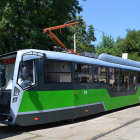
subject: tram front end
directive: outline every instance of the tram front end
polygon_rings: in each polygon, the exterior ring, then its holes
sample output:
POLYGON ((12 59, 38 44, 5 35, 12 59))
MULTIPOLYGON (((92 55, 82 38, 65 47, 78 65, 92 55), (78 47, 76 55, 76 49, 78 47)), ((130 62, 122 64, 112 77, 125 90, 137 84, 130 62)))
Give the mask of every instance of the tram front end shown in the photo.
MULTIPOLYGON (((24 103, 23 96, 27 92, 36 87, 36 61, 37 61, 43 58, 43 60, 45 55, 43 52, 36 50, 30 49, 28 50, 20 50, 16 52, 12 52, 7 54, 0 55, 0 123, 11 125, 22 125, 22 124, 27 121, 20 118, 27 112, 25 112, 23 111, 21 105, 22 104, 24 103)), ((29 99, 31 98, 29 97, 28 97, 29 99)))

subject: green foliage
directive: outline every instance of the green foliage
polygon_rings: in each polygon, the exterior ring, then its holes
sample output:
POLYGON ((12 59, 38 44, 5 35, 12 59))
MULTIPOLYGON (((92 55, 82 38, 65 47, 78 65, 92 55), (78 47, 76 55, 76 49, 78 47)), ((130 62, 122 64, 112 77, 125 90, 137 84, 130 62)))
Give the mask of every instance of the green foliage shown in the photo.
POLYGON ((140 30, 136 31, 137 30, 133 30, 127 29, 127 33, 125 38, 122 38, 118 37, 116 41, 111 37, 103 35, 101 43, 96 47, 96 53, 98 54, 105 53, 117 56, 122 56, 122 53, 126 53, 130 54, 130 55, 129 59, 130 58, 134 60, 140 60, 136 58, 139 57, 138 53, 135 52, 140 52, 140 30))
MULTIPOLYGON (((77 52, 95 52, 95 46, 91 43, 94 42, 96 39, 94 32, 94 29, 92 25, 87 26, 83 25, 81 26, 77 26, 73 28, 70 29, 71 33, 72 31, 72 35, 75 34, 76 34, 76 42, 77 52)), ((72 37, 70 42, 72 47, 73 47, 73 37, 72 37)), ((82 18, 81 16, 78 18, 82 18)))
POLYGON ((114 47, 114 40, 111 36, 107 36, 104 34, 103 33, 102 40, 100 43, 100 47, 101 46, 105 48, 112 48, 113 45, 114 47))
POLYGON ((133 30, 127 29, 127 33, 125 38, 123 39, 118 39, 116 42, 116 46, 117 50, 115 50, 117 56, 119 56, 123 53, 127 53, 131 55, 132 57, 130 57, 131 59, 136 60, 135 58, 137 55, 137 53, 135 53, 140 51, 140 30, 136 31, 137 30, 133 30), (131 54, 133 53, 133 57, 131 54))
POLYGON ((98 55, 102 53, 110 54, 115 55, 114 52, 115 48, 116 49, 115 45, 115 41, 114 40, 111 36, 107 36, 104 34, 103 33, 102 40, 96 48, 96 52, 98 55))
POLYGON ((128 55, 128 59, 135 60, 136 61, 140 61, 140 53, 136 52, 134 53, 129 53, 128 55))
POLYGON ((121 41, 123 48, 122 46, 122 51, 125 52, 129 53, 134 52, 138 52, 140 49, 140 29, 139 31, 127 29, 127 31, 126 38, 122 40, 121 41))
MULTIPOLYGON (((43 29, 49 27, 63 24, 67 21, 72 19, 76 17, 76 13, 81 13, 79 12, 83 10, 82 9, 79 5, 79 4, 78 0, 31 0, 1 0, 0 7, 0 53, 3 53, 16 50, 30 48, 44 49, 48 49, 52 50, 54 43, 44 34, 43 33, 43 29)), ((63 43, 67 43, 69 39, 67 39, 70 34, 70 33, 67 29, 66 31, 61 38, 66 41, 63 43)), ((55 34, 59 36, 58 31, 57 30, 55 34)))

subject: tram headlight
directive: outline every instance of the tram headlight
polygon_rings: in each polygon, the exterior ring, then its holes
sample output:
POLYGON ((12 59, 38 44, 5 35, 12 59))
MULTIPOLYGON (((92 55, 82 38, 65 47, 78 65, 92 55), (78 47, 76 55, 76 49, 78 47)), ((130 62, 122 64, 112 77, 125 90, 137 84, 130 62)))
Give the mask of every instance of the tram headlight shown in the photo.
POLYGON ((20 92, 20 90, 16 87, 15 86, 14 92, 14 96, 18 96, 20 92))
POLYGON ((14 97, 13 99, 13 103, 17 102, 18 97, 14 97))

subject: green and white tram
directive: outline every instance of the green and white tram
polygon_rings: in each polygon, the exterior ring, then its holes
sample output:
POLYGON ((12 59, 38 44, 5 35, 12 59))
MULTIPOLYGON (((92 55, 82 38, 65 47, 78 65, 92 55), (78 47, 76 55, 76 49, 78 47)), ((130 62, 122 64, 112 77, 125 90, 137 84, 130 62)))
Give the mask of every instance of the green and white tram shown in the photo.
POLYGON ((133 61, 120 58, 104 54, 100 55, 98 59, 64 53, 30 49, 26 50, 19 50, 19 51, 6 54, 0 56, 0 122, 10 125, 18 125, 23 126, 40 124, 47 123, 76 118, 93 114, 110 110, 139 103, 140 99, 140 62, 133 61))

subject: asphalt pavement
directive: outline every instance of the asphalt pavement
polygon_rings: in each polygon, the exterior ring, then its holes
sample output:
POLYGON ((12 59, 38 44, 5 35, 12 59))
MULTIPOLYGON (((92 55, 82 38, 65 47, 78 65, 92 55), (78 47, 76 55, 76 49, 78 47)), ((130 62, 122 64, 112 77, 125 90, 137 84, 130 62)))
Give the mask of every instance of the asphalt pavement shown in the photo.
POLYGON ((1 124, 0 125, 0 139, 11 140, 140 140, 140 105, 135 105, 137 106, 133 106, 109 112, 82 118, 79 119, 60 122, 48 124, 46 124, 34 126, 21 127, 17 126, 9 126, 1 124))

